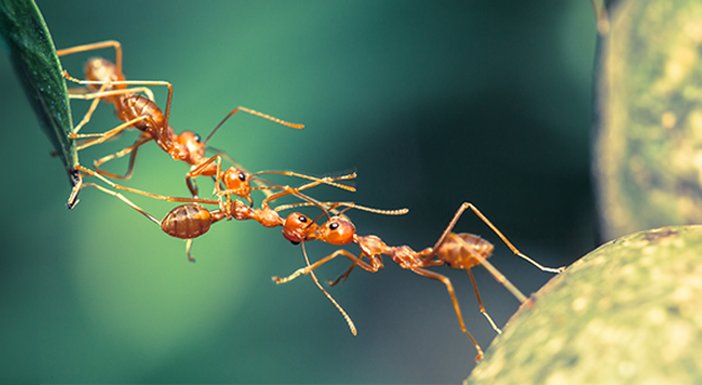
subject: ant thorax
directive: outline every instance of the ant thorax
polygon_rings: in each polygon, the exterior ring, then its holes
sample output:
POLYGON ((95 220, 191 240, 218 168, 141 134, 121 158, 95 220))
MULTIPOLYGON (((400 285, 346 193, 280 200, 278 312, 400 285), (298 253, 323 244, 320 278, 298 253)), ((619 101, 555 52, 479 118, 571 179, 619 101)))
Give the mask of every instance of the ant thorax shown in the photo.
MULTIPOLYGON (((177 135, 176 136, 174 145, 180 145, 180 149, 184 154, 181 160, 191 165, 196 166, 206 160, 205 153, 205 145, 201 140, 199 135, 191 131, 184 131, 177 135)), ((211 176, 216 174, 216 164, 212 163, 207 167, 206 171, 201 173, 201 175, 211 176)), ((172 132, 174 130, 169 127, 172 132)))
POLYGON ((363 254, 370 255, 378 255, 382 254, 389 248, 386 243, 381 240, 378 236, 372 235, 366 236, 356 236, 356 240, 363 254))

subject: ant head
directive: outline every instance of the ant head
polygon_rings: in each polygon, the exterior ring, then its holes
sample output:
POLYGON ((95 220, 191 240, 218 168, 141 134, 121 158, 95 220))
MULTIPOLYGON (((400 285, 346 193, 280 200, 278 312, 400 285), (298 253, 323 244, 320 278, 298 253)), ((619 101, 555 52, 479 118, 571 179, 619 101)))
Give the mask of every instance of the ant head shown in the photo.
POLYGON ((199 135, 191 131, 184 131, 176 137, 177 146, 181 152, 180 159, 190 164, 197 164, 201 162, 205 159, 205 150, 206 146, 199 135))
POLYGON ((356 231, 355 227, 349 219, 343 216, 333 216, 325 223, 317 229, 313 236, 315 239, 319 239, 327 243, 334 245, 344 245, 352 242, 356 231))
POLYGON ((313 234, 318 228, 317 224, 311 219, 303 214, 297 212, 293 212, 287 216, 284 222, 283 229, 283 234, 285 238, 295 245, 310 238, 310 234, 313 234))
POLYGON ((251 188, 251 175, 244 171, 235 167, 231 167, 223 173, 222 178, 225 188, 235 195, 246 198, 250 196, 251 188))

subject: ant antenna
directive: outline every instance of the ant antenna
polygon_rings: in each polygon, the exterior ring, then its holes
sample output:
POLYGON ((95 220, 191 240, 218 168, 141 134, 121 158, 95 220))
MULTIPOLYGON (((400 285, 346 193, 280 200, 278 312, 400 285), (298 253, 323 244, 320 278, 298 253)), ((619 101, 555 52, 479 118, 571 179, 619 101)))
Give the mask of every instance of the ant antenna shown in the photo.
MULTIPOLYGON (((337 214, 342 214, 351 209, 355 209, 376 214, 395 216, 404 215, 408 213, 409 209, 405 208, 397 209, 378 209, 360 205, 353 202, 320 202, 322 205, 330 207, 329 211, 331 211, 337 214), (341 206, 346 207, 342 211, 338 212, 333 209, 341 206)), ((279 212, 300 207, 309 207, 315 205, 309 202, 298 202, 296 203, 288 204, 277 206, 274 210, 279 212)))
MULTIPOLYGON (((328 219, 331 219, 331 217, 328 212, 327 209, 322 206, 319 207, 323 210, 323 213, 314 218, 311 223, 316 223, 322 216, 326 215, 328 219)), ((332 210, 334 209, 332 206, 332 210)))
POLYGON ((305 125, 301 124, 291 123, 257 111, 249 109, 245 107, 240 106, 235 108, 227 114, 223 120, 219 122, 206 138, 203 143, 207 143, 216 132, 231 116, 240 111, 269 120, 276 123, 292 128, 297 129, 303 129, 305 125))
POLYGON ((266 171, 261 171, 251 174, 253 178, 260 178, 259 175, 280 175, 315 181, 322 179, 324 184, 340 189, 351 192, 356 192, 356 187, 340 183, 336 183, 335 181, 342 181, 355 179, 357 176, 356 172, 353 172, 336 176, 317 177, 299 173, 292 171, 283 171, 270 170, 266 171))
MULTIPOLYGON (((332 303, 337 309, 345 320, 353 336, 357 336, 357 330, 351 318, 345 311, 334 299, 323 287, 319 282, 314 272, 315 271, 310 270, 310 274, 314 283, 332 303)), ((301 244, 303 252, 304 258, 308 268, 311 267, 310 261, 306 251, 305 243, 304 240, 301 244)))

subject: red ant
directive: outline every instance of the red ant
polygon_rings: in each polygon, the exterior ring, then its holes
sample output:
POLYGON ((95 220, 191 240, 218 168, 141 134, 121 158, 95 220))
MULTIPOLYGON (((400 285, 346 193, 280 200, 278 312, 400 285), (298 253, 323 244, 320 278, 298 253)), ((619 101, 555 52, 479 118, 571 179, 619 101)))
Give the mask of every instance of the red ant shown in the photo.
MULTIPOLYGON (((116 53, 116 64, 101 58, 89 59, 86 64, 86 81, 77 80, 64 72, 66 78, 79 84, 86 85, 91 93, 83 94, 71 94, 69 98, 93 100, 87 113, 68 138, 73 139, 97 138, 81 144, 76 148, 80 150, 101 143, 113 137, 130 127, 134 127, 143 132, 133 145, 95 161, 96 170, 101 174, 116 178, 127 179, 131 177, 138 147, 152 140, 175 160, 181 160, 191 165, 191 169, 186 175, 186 183, 193 197, 198 197, 198 188, 193 178, 200 176, 218 176, 217 166, 214 162, 216 156, 208 159, 205 155, 206 144, 220 127, 233 115, 238 112, 243 112, 266 119, 291 128, 302 129, 305 125, 288 122, 241 106, 235 108, 227 114, 202 142, 200 136, 190 131, 184 131, 177 135, 168 124, 172 99, 172 84, 164 81, 126 81, 122 69, 122 52, 120 43, 114 40, 96 43, 78 46, 57 51, 58 55, 62 56, 104 48, 113 47, 116 53), (89 121, 100 100, 104 100, 114 105, 117 116, 124 123, 103 133, 91 134, 78 134, 79 130, 89 121), (168 91, 165 113, 150 99, 134 92, 144 92, 151 96, 149 89, 142 86, 166 86, 168 91), (100 165, 110 160, 124 156, 131 153, 128 169, 124 175, 115 174, 99 169, 100 165), (137 85, 143 87, 128 89, 127 85, 137 85)), ((69 199, 69 207, 73 207, 80 186, 76 186, 69 199)), ((223 179, 227 179, 226 171, 223 179)))
MULTIPOLYGON (((94 183, 83 183, 79 189, 86 187, 92 187, 121 200, 126 204, 137 211, 156 224, 167 234, 174 237, 186 240, 186 254, 189 261, 196 262, 191 253, 193 239, 198 237, 208 232, 212 225, 224 219, 249 220, 254 220, 263 226, 270 228, 280 226, 285 226, 284 234, 297 234, 303 231, 307 224, 301 222, 296 230, 293 223, 287 223, 277 212, 299 206, 295 203, 272 208, 270 203, 285 196, 292 195, 302 199, 306 204, 321 207, 324 212, 328 213, 326 206, 334 206, 329 209, 334 212, 335 207, 343 206, 385 215, 402 215, 407 213, 407 209, 389 210, 383 210, 370 208, 349 202, 319 202, 301 192, 322 184, 332 184, 345 185, 334 182, 356 178, 356 173, 347 174, 335 177, 325 177, 295 188, 287 186, 272 186, 268 188, 282 190, 265 198, 258 209, 247 206, 239 200, 228 200, 224 202, 204 199, 171 197, 146 192, 113 183, 108 179, 85 167, 78 165, 78 170, 88 175, 98 178, 113 188, 131 192, 162 200, 177 202, 190 202, 174 208, 160 221, 155 217, 139 207, 123 195, 115 191, 94 183), (220 209, 211 210, 204 207, 199 204, 220 204, 220 209)), ((321 285, 313 272, 309 272, 315 284, 333 304, 345 319, 353 335, 357 334, 355 326, 345 311, 321 285)), ((290 241, 295 241, 295 236, 286 236, 290 241)), ((305 259, 309 267, 309 261, 305 253, 305 259)))
POLYGON ((462 215, 468 208, 495 233, 510 249, 513 253, 545 272, 560 273, 565 267, 555 268, 545 267, 521 252, 471 203, 465 202, 459 207, 450 223, 433 246, 417 252, 408 246, 389 246, 376 235, 359 236, 354 225, 342 212, 329 218, 324 224, 319 225, 313 220, 303 214, 294 212, 286 218, 283 230, 286 238, 294 243, 303 242, 303 252, 307 259, 304 241, 317 240, 333 245, 357 244, 362 252, 357 256, 344 249, 340 249, 312 264, 298 270, 285 278, 273 277, 274 282, 278 284, 289 282, 299 276, 310 273, 322 265, 341 255, 349 259, 352 265, 334 281, 328 282, 332 286, 347 278, 356 265, 372 274, 383 268, 382 255, 387 255, 403 269, 407 269, 421 276, 442 282, 446 287, 454 308, 461 330, 470 340, 477 351, 476 361, 482 359, 483 351, 475 339, 466 328, 453 286, 449 278, 425 268, 446 265, 455 269, 466 270, 476 295, 480 311, 485 317, 496 332, 501 333, 483 305, 471 268, 479 264, 485 266, 498 282, 504 286, 523 304, 528 298, 494 267, 486 260, 493 253, 494 245, 474 234, 451 232, 462 215))

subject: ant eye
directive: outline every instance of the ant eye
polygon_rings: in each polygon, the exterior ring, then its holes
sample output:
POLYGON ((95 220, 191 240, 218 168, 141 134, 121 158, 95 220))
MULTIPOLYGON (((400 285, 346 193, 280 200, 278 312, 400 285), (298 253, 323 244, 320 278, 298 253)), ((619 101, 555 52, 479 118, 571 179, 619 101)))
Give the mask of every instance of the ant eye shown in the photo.
POLYGON ((299 221, 304 223, 307 222, 307 217, 301 215, 298 219, 299 221))
POLYGON ((241 181, 245 181, 246 179, 246 174, 242 172, 240 172, 238 176, 238 177, 241 181))
POLYGON ((336 222, 334 222, 330 224, 329 227, 332 230, 336 230, 339 226, 340 225, 336 222))
POLYGON ((201 142, 201 138, 199 134, 196 133, 194 137, 196 142, 199 143, 201 142))

